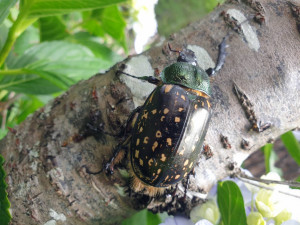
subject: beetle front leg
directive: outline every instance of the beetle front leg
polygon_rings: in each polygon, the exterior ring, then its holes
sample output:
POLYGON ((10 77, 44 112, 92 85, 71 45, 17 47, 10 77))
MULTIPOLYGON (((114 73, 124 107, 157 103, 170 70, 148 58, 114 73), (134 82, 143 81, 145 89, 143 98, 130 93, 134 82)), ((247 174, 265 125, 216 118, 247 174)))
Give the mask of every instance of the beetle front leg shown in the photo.
POLYGON ((153 76, 144 76, 140 77, 129 74, 120 70, 119 71, 118 69, 117 74, 123 74, 130 77, 135 78, 140 80, 145 81, 149 83, 157 85, 161 84, 161 80, 153 76))
POLYGON ((222 41, 219 45, 219 52, 216 66, 214 67, 216 68, 210 68, 206 70, 206 73, 211 77, 213 76, 221 69, 225 62, 225 59, 227 55, 226 48, 228 47, 226 43, 227 37, 228 36, 225 36, 222 41))

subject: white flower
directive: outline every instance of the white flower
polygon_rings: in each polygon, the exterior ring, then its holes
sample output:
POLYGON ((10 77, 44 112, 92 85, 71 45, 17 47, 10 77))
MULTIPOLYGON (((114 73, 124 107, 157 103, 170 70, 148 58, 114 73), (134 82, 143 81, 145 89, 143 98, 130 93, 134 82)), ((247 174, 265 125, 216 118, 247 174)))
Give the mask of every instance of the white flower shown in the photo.
POLYGON ((262 215, 258 212, 251 212, 247 217, 247 225, 265 225, 266 223, 262 215))
POLYGON ((200 205, 193 208, 190 214, 190 217, 191 219, 194 223, 200 220, 201 219, 205 219, 209 221, 214 224, 217 224, 220 218, 220 213, 217 205, 215 201, 214 200, 210 200, 205 203, 200 205))

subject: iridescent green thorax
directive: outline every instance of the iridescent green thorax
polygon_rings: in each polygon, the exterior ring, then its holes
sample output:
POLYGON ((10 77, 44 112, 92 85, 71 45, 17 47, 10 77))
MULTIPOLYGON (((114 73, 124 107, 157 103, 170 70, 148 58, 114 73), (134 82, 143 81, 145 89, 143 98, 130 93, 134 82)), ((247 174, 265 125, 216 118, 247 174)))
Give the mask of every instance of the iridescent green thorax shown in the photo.
POLYGON ((166 84, 175 84, 190 88, 192 89, 201 91, 205 93, 210 96, 211 96, 211 91, 209 78, 206 72, 198 66, 193 65, 185 62, 177 62, 165 68, 160 74, 162 82, 166 84))

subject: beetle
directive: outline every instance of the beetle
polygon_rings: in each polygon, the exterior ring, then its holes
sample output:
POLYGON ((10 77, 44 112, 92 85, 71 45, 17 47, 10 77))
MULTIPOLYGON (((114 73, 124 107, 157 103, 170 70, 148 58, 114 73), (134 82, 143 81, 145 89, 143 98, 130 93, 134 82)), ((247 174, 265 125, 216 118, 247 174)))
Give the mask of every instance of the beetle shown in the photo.
POLYGON ((160 79, 153 77, 138 77, 122 72, 123 74, 158 85, 148 97, 143 105, 135 110, 128 119, 128 124, 132 124, 132 129, 127 138, 115 148, 114 156, 106 166, 106 171, 112 173, 114 165, 120 161, 120 150, 125 146, 129 144, 130 172, 132 179, 132 189, 137 192, 142 191, 151 196, 164 192, 165 188, 177 183, 184 178, 191 172, 201 153, 204 140, 208 128, 211 115, 211 105, 210 101, 211 91, 209 75, 210 77, 221 68, 224 63, 226 54, 225 50, 226 46, 225 37, 219 47, 219 54, 217 64, 215 68, 211 68, 205 71, 198 66, 197 60, 195 54, 192 50, 187 49, 180 51, 174 50, 169 46, 169 50, 180 53, 176 62, 166 67, 160 74, 160 79))

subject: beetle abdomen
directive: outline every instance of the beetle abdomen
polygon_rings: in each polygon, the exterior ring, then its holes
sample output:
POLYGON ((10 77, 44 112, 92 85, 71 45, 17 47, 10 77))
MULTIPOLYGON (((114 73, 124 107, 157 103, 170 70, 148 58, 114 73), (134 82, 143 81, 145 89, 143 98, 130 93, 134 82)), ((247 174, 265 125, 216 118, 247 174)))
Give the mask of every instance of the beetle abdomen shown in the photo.
POLYGON ((186 89, 178 85, 165 84, 156 88, 150 95, 143 106, 133 129, 130 150, 131 164, 135 175, 145 183, 157 187, 166 187, 179 181, 189 173, 198 159, 207 129, 210 115, 209 109, 210 105, 206 97, 198 96, 186 89))

